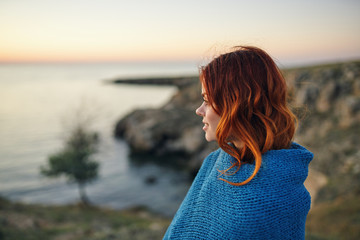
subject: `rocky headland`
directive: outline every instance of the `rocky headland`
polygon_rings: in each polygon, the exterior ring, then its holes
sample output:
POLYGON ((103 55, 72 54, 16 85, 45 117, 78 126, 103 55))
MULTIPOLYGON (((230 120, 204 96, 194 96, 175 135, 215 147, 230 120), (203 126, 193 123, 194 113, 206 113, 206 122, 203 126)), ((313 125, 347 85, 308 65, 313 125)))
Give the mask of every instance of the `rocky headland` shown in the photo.
POLYGON ((105 81, 108 83, 122 84, 141 85, 167 85, 176 86, 179 88, 186 86, 195 82, 198 78, 195 76, 183 76, 179 77, 154 77, 144 78, 118 79, 105 81))
POLYGON ((202 99, 200 95, 200 85, 197 77, 190 77, 184 80, 185 84, 181 84, 177 92, 164 106, 154 109, 138 109, 132 112, 123 118, 116 124, 115 131, 116 137, 125 139, 129 145, 133 156, 140 156, 144 159, 154 159, 161 161, 168 165, 173 165, 184 168, 192 172, 196 172, 205 156, 216 148, 216 144, 210 144, 205 141, 202 126, 201 118, 195 114, 195 110, 201 103, 202 99))
MULTIPOLYGON (((309 183, 316 193, 318 201, 335 200, 338 196, 349 195, 360 195, 360 151, 359 147, 360 125, 360 61, 352 61, 333 64, 287 69, 282 70, 289 87, 290 99, 290 104, 299 119, 299 123, 295 140, 309 149, 314 153, 315 157, 311 164, 310 178, 309 183)), ((181 84, 176 94, 162 107, 155 109, 137 109, 123 118, 116 124, 115 135, 126 140, 130 146, 133 156, 139 155, 146 159, 164 159, 168 165, 174 164, 182 166, 192 172, 196 172, 205 156, 217 147, 216 144, 210 144, 205 141, 201 120, 195 113, 195 109, 201 104, 200 85, 195 76, 176 81, 183 81, 187 84, 181 84)))

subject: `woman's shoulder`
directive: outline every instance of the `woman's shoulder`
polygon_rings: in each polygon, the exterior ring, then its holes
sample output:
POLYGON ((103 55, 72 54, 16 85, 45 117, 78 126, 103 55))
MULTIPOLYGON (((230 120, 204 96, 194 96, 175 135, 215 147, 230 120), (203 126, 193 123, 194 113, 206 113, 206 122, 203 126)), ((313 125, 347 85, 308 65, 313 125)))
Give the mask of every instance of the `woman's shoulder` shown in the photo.
MULTIPOLYGON (((257 185, 262 185, 266 182, 277 182, 279 179, 293 181, 297 181, 302 184, 306 179, 308 172, 308 166, 313 157, 313 153, 312 153, 302 146, 296 143, 292 143, 290 147, 286 149, 270 150, 262 155, 262 161, 260 169, 248 186, 257 185)), ((255 164, 246 163, 241 165, 239 169, 233 174, 220 176, 223 178, 231 182, 240 182, 244 181, 251 176, 255 168, 255 164)), ((224 170, 229 168, 235 163, 236 159, 231 156, 224 151, 220 151, 217 156, 217 168, 220 170, 224 170)))
POLYGON ((282 172, 286 173, 291 172, 303 173, 307 175, 308 167, 309 163, 312 161, 314 154, 308 150, 304 147, 297 143, 293 142, 289 148, 285 149, 271 150, 263 154, 262 158, 262 162, 263 168, 278 172, 278 173, 282 172))
POLYGON ((219 157, 219 156, 224 153, 221 152, 225 152, 220 148, 217 149, 212 152, 204 159, 203 164, 204 165, 209 165, 209 164, 213 165, 219 157))

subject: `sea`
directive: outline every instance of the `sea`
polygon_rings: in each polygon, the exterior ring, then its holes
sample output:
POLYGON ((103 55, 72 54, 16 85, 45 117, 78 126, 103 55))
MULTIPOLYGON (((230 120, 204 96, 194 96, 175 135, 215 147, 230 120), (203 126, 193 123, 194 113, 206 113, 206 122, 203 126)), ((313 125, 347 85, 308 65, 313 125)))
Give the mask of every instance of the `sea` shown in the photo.
POLYGON ((134 63, 113 62, 109 63, 0 63, 0 195, 13 201, 51 205, 73 204, 79 202, 78 185, 68 182, 65 177, 51 178, 40 175, 40 166, 46 166, 49 156, 62 150, 69 129, 77 121, 86 121, 86 126, 99 134, 100 144, 98 153, 94 157, 100 164, 98 179, 86 185, 87 196, 94 205, 115 209, 123 209, 141 206, 169 217, 173 216, 184 197, 191 183, 188 175, 180 170, 146 162, 133 162, 129 156, 130 150, 126 142, 114 137, 114 129, 117 121, 135 109, 160 107, 168 102, 177 89, 172 86, 155 86, 112 84, 108 80, 134 78, 197 75, 199 66, 193 62, 148 62, 134 63), (152 179, 151 183, 146 179, 152 179))

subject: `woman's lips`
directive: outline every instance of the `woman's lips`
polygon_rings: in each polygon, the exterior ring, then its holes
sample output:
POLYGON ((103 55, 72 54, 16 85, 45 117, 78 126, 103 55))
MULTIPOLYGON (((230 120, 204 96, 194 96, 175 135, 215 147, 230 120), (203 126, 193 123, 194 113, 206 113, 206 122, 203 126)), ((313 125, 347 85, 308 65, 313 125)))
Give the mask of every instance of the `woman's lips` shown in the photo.
POLYGON ((209 125, 207 124, 209 123, 204 123, 204 125, 202 129, 205 131, 207 130, 209 125))

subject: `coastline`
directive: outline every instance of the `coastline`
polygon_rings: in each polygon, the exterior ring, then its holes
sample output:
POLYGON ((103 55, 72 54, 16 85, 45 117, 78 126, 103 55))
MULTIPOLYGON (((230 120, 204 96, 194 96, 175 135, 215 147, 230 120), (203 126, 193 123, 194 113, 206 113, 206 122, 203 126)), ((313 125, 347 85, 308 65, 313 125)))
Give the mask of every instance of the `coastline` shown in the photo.
MULTIPOLYGON (((309 184, 314 183, 317 190, 312 194, 314 202, 307 221, 307 239, 344 239, 360 239, 358 216, 360 209, 357 192, 359 184, 354 177, 358 168, 359 151, 356 146, 359 129, 357 100, 360 92, 359 84, 351 82, 353 77, 358 77, 359 70, 352 65, 339 66, 335 65, 325 69, 315 66, 316 69, 295 69, 286 73, 288 78, 294 83, 299 94, 291 96, 297 101, 306 103, 309 109, 306 118, 300 120, 298 140, 313 149, 316 158, 311 164, 311 168, 318 171, 309 171, 309 184), (346 96, 349 92, 358 94, 346 96)), ((145 208, 140 207, 123 210, 117 210, 105 208, 93 208, 85 209, 80 205, 48 206, 37 204, 30 204, 11 202, 0 197, 0 239, 65 239, 160 239, 170 220, 157 215, 145 208)), ((198 124, 199 120, 194 113, 192 99, 200 99, 198 89, 194 92, 194 98, 184 86, 182 93, 180 88, 172 99, 172 104, 183 109, 198 124)), ((149 123, 159 123, 153 127, 162 127, 167 126, 167 122, 155 122, 153 117, 161 117, 161 111, 171 108, 171 104, 152 112, 138 112, 138 117, 147 116, 146 121, 142 130, 142 122, 133 124, 138 133, 149 131, 149 123)), ((196 146, 203 147, 200 142, 194 142, 194 138, 188 137, 197 132, 197 127, 187 129, 183 142, 171 138, 167 146, 178 149, 180 143, 184 142, 184 149, 193 151, 196 146)), ((164 119, 169 120, 168 116, 177 117, 178 110, 168 111, 164 119)), ((156 81, 142 80, 147 81, 149 85, 157 85, 156 81)), ((168 140, 159 133, 157 137, 163 141, 168 140)), ((172 136, 170 132, 162 132, 167 136, 172 136)), ((124 82, 120 84, 140 84, 133 82, 129 83, 124 82)), ((202 148, 201 152, 208 153, 207 149, 202 148)), ((188 120, 181 115, 183 122, 188 120)), ((188 90, 195 90, 190 85, 188 90)), ((199 161, 202 157, 195 156, 199 161)))
POLYGON ((125 78, 109 80, 105 80, 106 83, 115 84, 121 84, 142 85, 148 85, 169 86, 175 86, 181 88, 197 82, 198 82, 198 76, 188 75, 190 76, 178 76, 158 77, 154 77, 132 78, 125 78))

